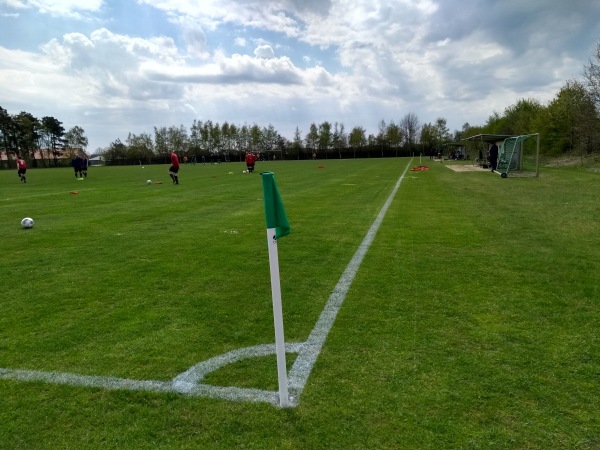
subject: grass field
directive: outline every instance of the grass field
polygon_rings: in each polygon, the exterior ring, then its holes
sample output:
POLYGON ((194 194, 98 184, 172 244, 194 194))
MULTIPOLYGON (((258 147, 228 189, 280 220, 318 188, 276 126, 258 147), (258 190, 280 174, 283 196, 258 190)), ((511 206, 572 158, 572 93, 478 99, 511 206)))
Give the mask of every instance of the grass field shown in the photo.
MULTIPOLYGON (((0 274, 0 449, 32 449, 365 448, 600 448, 600 175, 576 168, 542 168, 540 178, 501 178, 488 172, 457 172, 425 159, 431 170, 406 174, 357 273, 296 407, 283 409, 270 404, 131 390, 118 390, 12 379, 6 373, 16 370, 166 382, 200 362, 240 348, 274 342, 269 270, 260 174, 242 175, 242 163, 184 166, 179 187, 171 184, 166 166, 91 167, 88 178, 78 182, 68 169, 28 170, 28 184, 21 184, 13 171, 0 170, 0 274), (31 230, 20 229, 20 220, 29 215, 37 222, 31 230)), ((278 242, 286 342, 305 342, 336 285, 407 166, 417 166, 420 160, 395 159, 258 162, 257 171, 274 171, 293 232, 278 242)), ((205 382, 214 385, 277 391, 275 355, 240 361, 209 374, 205 382)), ((296 355, 288 353, 288 369, 296 355)))

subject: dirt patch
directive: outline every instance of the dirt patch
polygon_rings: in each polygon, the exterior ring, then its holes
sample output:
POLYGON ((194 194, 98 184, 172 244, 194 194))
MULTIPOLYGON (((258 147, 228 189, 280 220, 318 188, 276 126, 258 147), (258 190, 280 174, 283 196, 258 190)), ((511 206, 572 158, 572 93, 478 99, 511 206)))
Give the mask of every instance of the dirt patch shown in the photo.
POLYGON ((444 164, 444 166, 454 171, 459 172, 483 171, 489 171, 489 169, 486 169, 479 166, 471 165, 466 165, 448 164, 444 164))

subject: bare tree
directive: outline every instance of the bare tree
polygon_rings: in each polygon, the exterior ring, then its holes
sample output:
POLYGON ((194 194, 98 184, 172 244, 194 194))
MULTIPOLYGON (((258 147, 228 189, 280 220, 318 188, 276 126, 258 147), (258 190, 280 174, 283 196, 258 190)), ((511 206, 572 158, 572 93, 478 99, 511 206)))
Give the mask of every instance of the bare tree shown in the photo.
POLYGON ((586 80, 588 90, 598 110, 600 110, 600 42, 596 42, 592 57, 588 60, 588 64, 584 66, 583 74, 586 80))
POLYGON ((154 148, 158 156, 162 156, 166 163, 169 152, 168 132, 166 127, 159 127, 161 128, 154 127, 154 148))
POLYGON ((404 138, 404 142, 410 152, 417 139, 420 128, 419 120, 416 114, 412 113, 407 113, 401 120, 399 124, 404 138))
POLYGON ((85 152, 88 144, 88 138, 84 134, 85 132, 82 127, 78 126, 74 126, 66 132, 64 137, 66 142, 67 156, 73 157, 75 153, 85 152))

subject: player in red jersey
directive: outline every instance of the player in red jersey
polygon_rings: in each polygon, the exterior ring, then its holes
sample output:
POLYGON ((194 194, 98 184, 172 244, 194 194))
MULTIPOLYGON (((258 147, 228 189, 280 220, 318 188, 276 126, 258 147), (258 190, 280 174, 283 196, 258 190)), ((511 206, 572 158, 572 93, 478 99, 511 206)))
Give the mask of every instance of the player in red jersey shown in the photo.
POLYGON ((16 164, 17 162, 18 176, 19 176, 21 181, 25 183, 26 183, 26 176, 27 164, 25 160, 20 157, 22 156, 18 156, 17 159, 16 164))
POLYGON ((173 184, 179 184, 178 177, 178 173, 180 165, 179 163, 179 159, 175 152, 173 150, 170 155, 171 159, 171 165, 169 169, 169 174, 173 181, 173 184))
POLYGON ((247 169, 248 173, 252 173, 254 170, 255 165, 256 157, 253 153, 249 152, 248 152, 245 157, 245 163, 246 161, 247 169))

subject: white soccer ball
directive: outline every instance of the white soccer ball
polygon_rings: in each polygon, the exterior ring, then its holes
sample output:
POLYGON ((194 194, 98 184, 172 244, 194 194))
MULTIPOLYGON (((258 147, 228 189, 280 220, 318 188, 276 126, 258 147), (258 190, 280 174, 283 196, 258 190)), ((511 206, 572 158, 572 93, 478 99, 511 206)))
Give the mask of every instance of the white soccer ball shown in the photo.
POLYGON ((27 218, 23 218, 21 222, 21 226, 24 228, 32 228, 34 224, 34 220, 32 218, 26 217, 27 218))
POLYGON ((152 181, 151 180, 147 180, 146 182, 148 185, 152 184, 152 181))
POLYGON ((241 173, 245 174, 248 172, 245 170, 241 173))

